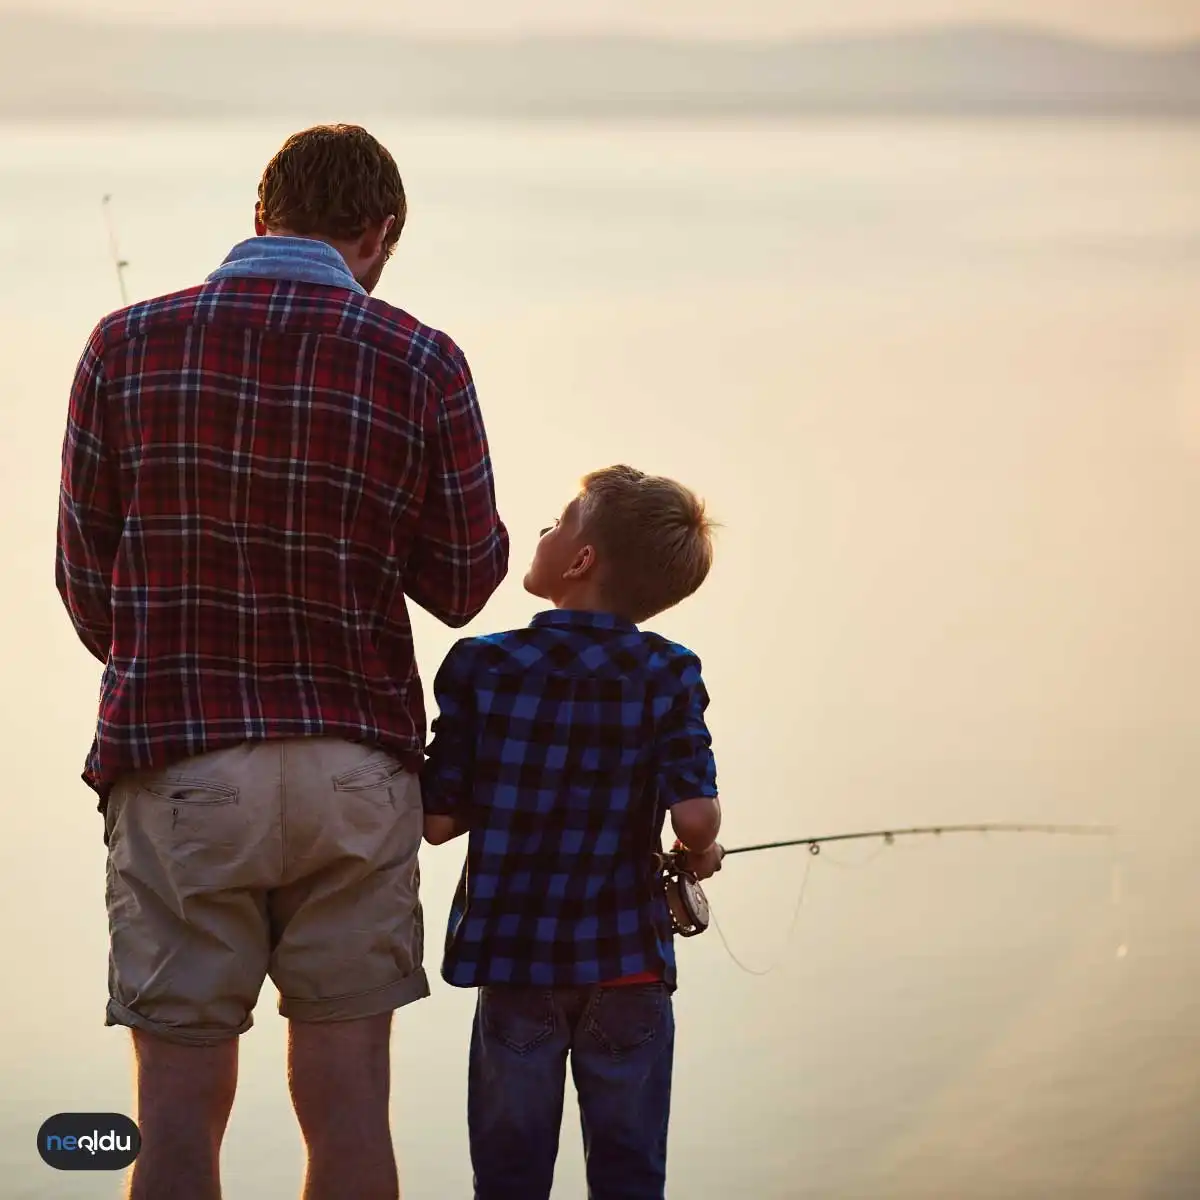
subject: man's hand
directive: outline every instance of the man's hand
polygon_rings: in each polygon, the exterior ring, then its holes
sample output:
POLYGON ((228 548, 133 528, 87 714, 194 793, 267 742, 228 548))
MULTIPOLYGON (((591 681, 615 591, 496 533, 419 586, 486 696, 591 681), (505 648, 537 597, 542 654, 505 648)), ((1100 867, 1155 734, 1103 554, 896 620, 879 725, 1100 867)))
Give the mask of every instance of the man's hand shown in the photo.
POLYGON ((725 850, 719 843, 715 843, 705 851, 699 852, 690 851, 684 848, 683 868, 698 880, 706 879, 721 870, 725 850))

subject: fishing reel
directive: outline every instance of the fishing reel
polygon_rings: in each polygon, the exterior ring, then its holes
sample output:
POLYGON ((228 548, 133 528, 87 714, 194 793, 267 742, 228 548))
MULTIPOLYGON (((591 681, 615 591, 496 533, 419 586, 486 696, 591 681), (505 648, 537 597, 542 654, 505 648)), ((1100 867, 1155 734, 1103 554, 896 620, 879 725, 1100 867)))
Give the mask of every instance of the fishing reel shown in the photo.
POLYGON ((686 856, 684 851, 676 849, 657 855, 669 912, 671 917, 673 932, 683 937, 692 937, 704 932, 710 924, 710 908, 704 892, 698 880, 685 867, 686 856))

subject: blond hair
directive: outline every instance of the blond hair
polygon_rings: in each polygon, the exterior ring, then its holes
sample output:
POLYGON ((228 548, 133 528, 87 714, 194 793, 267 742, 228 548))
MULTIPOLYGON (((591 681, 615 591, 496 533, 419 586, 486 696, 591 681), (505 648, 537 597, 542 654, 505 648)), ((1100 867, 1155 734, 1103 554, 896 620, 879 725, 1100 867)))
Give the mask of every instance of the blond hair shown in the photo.
POLYGON ((580 512, 584 534, 595 542, 600 560, 600 585, 606 600, 618 613, 637 624, 680 603, 699 588, 709 573, 713 556, 712 533, 715 524, 707 516, 704 502, 688 488, 670 478, 651 476, 623 464, 592 472, 581 481, 580 512))

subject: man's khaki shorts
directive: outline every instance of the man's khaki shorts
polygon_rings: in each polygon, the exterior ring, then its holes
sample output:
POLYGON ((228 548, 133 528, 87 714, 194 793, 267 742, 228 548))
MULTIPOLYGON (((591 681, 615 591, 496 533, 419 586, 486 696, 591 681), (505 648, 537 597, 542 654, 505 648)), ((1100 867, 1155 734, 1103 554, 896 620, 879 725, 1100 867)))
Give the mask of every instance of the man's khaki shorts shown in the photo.
POLYGON ((139 1028, 176 1042, 201 1046, 248 1031, 264 979, 269 974, 280 992, 279 1012, 295 1022, 342 1021, 384 1014, 430 994, 423 965, 423 928, 417 859, 423 824, 419 780, 381 750, 330 738, 248 743, 185 760, 166 769, 123 776, 111 792, 106 817, 108 835, 107 900, 111 940, 107 1024, 139 1028))

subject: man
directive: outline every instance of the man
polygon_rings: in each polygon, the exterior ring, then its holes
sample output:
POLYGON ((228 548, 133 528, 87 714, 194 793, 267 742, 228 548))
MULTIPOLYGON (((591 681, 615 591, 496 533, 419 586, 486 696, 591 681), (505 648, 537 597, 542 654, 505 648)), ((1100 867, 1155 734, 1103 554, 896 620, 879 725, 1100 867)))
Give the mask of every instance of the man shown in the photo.
POLYGON ((454 627, 479 613, 508 570, 508 536, 497 512, 486 438, 467 361, 451 339, 370 296, 401 233, 407 204, 394 159, 362 128, 333 125, 293 135, 267 167, 259 187, 254 239, 239 244, 203 285, 110 315, 93 332, 76 373, 64 446, 56 582, 80 639, 104 665, 97 735, 83 777, 99 794, 108 851, 110 983, 107 1023, 132 1028, 143 1147, 130 1182, 132 1200, 210 1200, 219 1196, 219 1149, 236 1089, 237 1037, 248 1029, 264 976, 272 976, 289 1029, 289 1084, 308 1152, 304 1197, 388 1200, 399 1195, 388 1117, 391 1012, 427 995, 416 857, 423 832, 419 780, 426 723, 405 597, 454 627))

